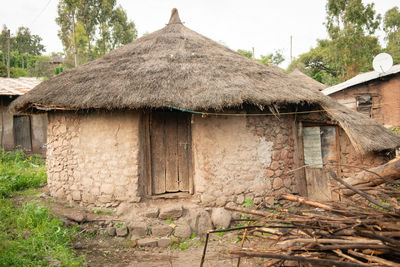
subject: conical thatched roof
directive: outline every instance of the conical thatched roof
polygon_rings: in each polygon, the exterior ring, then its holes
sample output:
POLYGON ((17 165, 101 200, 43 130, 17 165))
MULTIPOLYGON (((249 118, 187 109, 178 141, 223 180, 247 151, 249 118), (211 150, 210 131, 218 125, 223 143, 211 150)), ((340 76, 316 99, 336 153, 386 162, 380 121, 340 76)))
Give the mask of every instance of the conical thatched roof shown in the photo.
POLYGON ((309 88, 313 88, 319 91, 320 91, 326 88, 327 87, 326 85, 315 80, 302 72, 298 69, 297 68, 288 75, 295 79, 301 81, 302 81, 303 85, 307 86, 309 88))
POLYGON ((308 88, 300 88, 288 76, 274 68, 267 68, 263 65, 247 58, 187 28, 181 23, 177 10, 174 8, 170 21, 163 29, 144 36, 98 59, 58 75, 44 82, 25 97, 18 99, 14 106, 16 110, 26 112, 33 111, 37 108, 51 109, 55 107, 77 109, 98 108, 111 109, 151 107, 155 108, 164 107, 170 105, 190 109, 221 109, 225 107, 239 106, 244 103, 263 105, 274 103, 297 103, 302 102, 317 103, 323 98, 308 88))
POLYGON ((11 108, 16 112, 31 113, 46 110, 65 109, 69 110, 92 109, 122 109, 159 108, 171 106, 194 110, 219 110, 229 107, 238 107, 244 104, 263 106, 272 104, 295 103, 317 104, 324 108, 330 116, 342 126, 356 147, 361 151, 384 150, 400 146, 400 137, 396 136, 374 121, 342 106, 318 91, 306 81, 285 74, 277 67, 272 66, 268 67, 247 58, 187 28, 181 23, 177 10, 173 9, 169 23, 162 29, 138 39, 98 59, 58 75, 42 83, 25 95, 14 101, 11 108))

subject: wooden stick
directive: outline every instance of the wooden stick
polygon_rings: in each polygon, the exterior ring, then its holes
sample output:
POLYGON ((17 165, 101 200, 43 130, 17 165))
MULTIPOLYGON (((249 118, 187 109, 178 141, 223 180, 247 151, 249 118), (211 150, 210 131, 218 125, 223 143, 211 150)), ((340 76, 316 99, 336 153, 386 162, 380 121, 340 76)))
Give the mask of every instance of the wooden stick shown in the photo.
POLYGON ((393 207, 383 205, 377 201, 373 199, 367 194, 357 189, 343 180, 337 177, 335 172, 333 170, 329 169, 328 170, 329 172, 333 179, 334 179, 342 184, 348 188, 352 190, 366 199, 370 202, 384 209, 400 214, 400 212, 395 210, 393 207))
POLYGON ((228 252, 231 254, 238 255, 244 257, 257 257, 268 258, 288 260, 298 261, 303 262, 307 262, 311 263, 315 265, 318 264, 331 266, 344 267, 365 267, 369 265, 364 264, 360 264, 345 262, 331 260, 325 259, 311 258, 299 256, 295 256, 283 254, 278 254, 267 252, 261 251, 237 250, 233 250, 228 252))
POLYGON ((364 264, 364 263, 348 255, 344 254, 341 250, 337 249, 338 250, 333 250, 333 252, 340 256, 345 258, 353 262, 355 262, 359 264, 364 264))
POLYGON ((373 244, 342 244, 338 245, 329 245, 321 246, 317 249, 322 250, 326 250, 345 249, 388 249, 392 250, 391 248, 385 245, 373 244))
POLYGON ((304 204, 315 207, 323 209, 329 211, 333 211, 333 208, 330 206, 320 203, 313 201, 306 200, 305 198, 297 196, 291 195, 284 195, 283 198, 287 200, 294 201, 299 203, 304 204))
POLYGON ((351 254, 360 258, 366 259, 366 260, 378 263, 383 264, 386 266, 396 267, 400 267, 400 264, 378 257, 370 255, 368 255, 358 252, 351 250, 346 251, 350 254, 351 254))

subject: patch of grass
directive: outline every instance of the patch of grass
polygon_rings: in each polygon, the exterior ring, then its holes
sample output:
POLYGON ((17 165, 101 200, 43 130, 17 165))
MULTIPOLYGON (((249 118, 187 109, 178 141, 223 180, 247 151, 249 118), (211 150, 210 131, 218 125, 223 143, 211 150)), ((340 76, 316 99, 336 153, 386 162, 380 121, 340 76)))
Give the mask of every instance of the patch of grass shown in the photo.
POLYGON ((113 212, 114 211, 110 210, 94 209, 93 212, 95 214, 105 215, 109 215, 113 213, 113 212))
POLYGON ((72 239, 77 233, 76 228, 68 229, 63 227, 61 221, 53 216, 49 210, 33 201, 27 203, 21 207, 15 207, 11 200, 2 198, 0 202, 0 266, 46 266, 52 264, 59 263, 65 266, 79 266, 84 264, 84 258, 76 256, 74 252, 70 249, 72 239))
POLYGON ((41 185, 46 183, 46 170, 44 162, 40 156, 36 155, 25 157, 25 154, 21 151, 12 152, 7 152, 1 149, 0 150, 0 197, 9 197, 13 192, 31 188, 37 188, 41 185))
POLYGON ((245 199, 243 204, 241 205, 244 207, 253 207, 254 205, 254 203, 252 199, 245 199))
POLYGON ((174 219, 172 218, 167 218, 166 221, 166 223, 170 224, 174 222, 174 219))
POLYGON ((186 243, 180 243, 180 245, 179 246, 182 251, 184 251, 188 249, 188 244, 186 243))
MULTIPOLYGON (((223 236, 229 232, 216 232, 215 234, 218 236, 223 236)), ((225 228, 226 227, 221 227, 216 230, 224 230, 225 228)))
POLYGON ((0 266, 47 266, 51 265, 74 266, 81 266, 85 265, 85 261, 84 257, 77 257, 71 248, 72 240, 77 234, 77 228, 68 229, 63 227, 63 223, 59 219, 55 218, 47 208, 39 205, 34 201, 29 202, 21 206, 14 204, 12 199, 7 198, 13 194, 30 196, 38 193, 35 189, 46 183, 46 170, 44 161, 41 157, 37 155, 26 157, 22 151, 17 151, 12 153, 6 152, 0 149, 0 266))

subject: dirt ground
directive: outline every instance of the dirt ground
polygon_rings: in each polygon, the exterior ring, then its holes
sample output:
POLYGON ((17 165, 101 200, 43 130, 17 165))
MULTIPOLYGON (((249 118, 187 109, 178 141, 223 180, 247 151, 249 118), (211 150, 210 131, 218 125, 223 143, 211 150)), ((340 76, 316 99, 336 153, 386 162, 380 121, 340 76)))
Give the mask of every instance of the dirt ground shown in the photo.
MULTIPOLYGON (((46 188, 37 190, 30 193, 20 194, 14 197, 14 203, 21 204, 31 200, 35 200, 48 207, 67 224, 76 225, 73 221, 67 218, 75 218, 78 220, 84 216, 87 222, 77 224, 80 229, 80 234, 78 238, 73 241, 74 250, 80 255, 85 255, 88 266, 135 266, 139 267, 172 266, 176 267, 199 266, 203 252, 204 246, 204 238, 196 237, 191 240, 184 241, 186 245, 182 248, 178 245, 167 248, 142 248, 135 246, 133 241, 129 237, 111 237, 102 231, 102 226, 96 223, 113 219, 112 216, 104 214, 96 214, 86 211, 79 207, 57 202, 52 198, 46 196, 46 188)), ((237 265, 237 257, 229 254, 228 251, 239 247, 238 237, 233 233, 229 233, 222 235, 212 235, 208 244, 204 266, 232 267, 237 265)), ((240 266, 262 266, 265 260, 253 258, 250 259, 242 258, 240 266)), ((252 240, 248 240, 245 244, 251 242, 252 247, 258 246, 252 240)))

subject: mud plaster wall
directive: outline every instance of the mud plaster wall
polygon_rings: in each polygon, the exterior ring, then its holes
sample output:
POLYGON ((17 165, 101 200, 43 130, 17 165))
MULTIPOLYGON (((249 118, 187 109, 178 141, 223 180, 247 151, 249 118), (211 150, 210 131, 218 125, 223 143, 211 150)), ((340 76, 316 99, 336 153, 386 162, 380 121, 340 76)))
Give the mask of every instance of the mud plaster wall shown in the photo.
POLYGON ((273 116, 251 117, 242 116, 238 117, 230 117, 224 116, 203 118, 197 115, 193 117, 192 132, 194 179, 195 194, 199 194, 202 204, 206 206, 222 206, 229 202, 243 203, 244 199, 253 199, 256 204, 265 198, 267 200, 284 193, 297 191, 293 175, 284 173, 293 167, 293 157, 294 145, 291 118, 282 118, 278 119, 273 116))
MULTIPOLYGON (((1 96, 0 103, 4 103, 0 107, 0 137, 1 147, 6 150, 12 150, 15 148, 14 139, 14 114, 9 111, 9 104, 17 97, 1 96)), ((31 137, 32 151, 28 151, 32 153, 46 155, 46 149, 45 145, 47 140, 46 134, 47 130, 47 114, 39 114, 37 115, 30 115, 31 125, 31 137)))
POLYGON ((338 102, 356 110, 356 97, 365 94, 369 94, 372 96, 373 106, 371 113, 371 117, 387 127, 400 125, 400 112, 398 112, 400 108, 400 75, 388 77, 382 78, 388 80, 377 80, 364 84, 345 89, 331 95, 330 96, 338 101, 338 102))
POLYGON ((138 189, 139 175, 139 155, 139 113, 135 112, 123 111, 125 112, 93 112, 86 114, 78 114, 70 112, 61 112, 49 113, 47 161, 48 184, 51 194, 57 198, 77 201, 83 203, 98 206, 115 206, 122 202, 140 202, 138 189))

